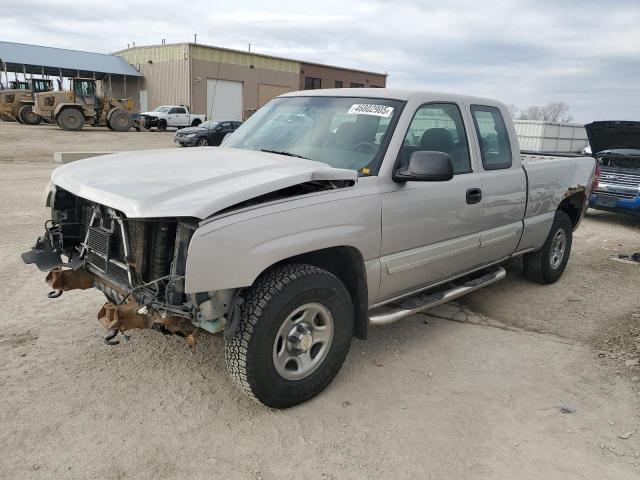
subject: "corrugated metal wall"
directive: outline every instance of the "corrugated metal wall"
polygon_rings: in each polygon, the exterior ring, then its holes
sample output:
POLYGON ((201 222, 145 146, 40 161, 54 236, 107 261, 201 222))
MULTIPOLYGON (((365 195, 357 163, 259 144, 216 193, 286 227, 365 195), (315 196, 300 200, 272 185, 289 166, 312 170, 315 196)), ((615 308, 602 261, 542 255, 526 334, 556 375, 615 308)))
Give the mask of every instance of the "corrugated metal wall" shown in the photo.
POLYGON ((252 65, 255 68, 280 71, 299 74, 300 72, 300 63, 296 61, 263 56, 250 53, 231 51, 207 46, 195 45, 190 45, 191 57, 195 60, 201 60, 213 62, 221 62, 225 64, 248 66, 252 65))
POLYGON ((131 64, 135 66, 139 64, 141 65, 146 64, 150 60, 154 62, 162 62, 178 60, 184 60, 188 59, 188 44, 169 44, 171 45, 148 46, 136 47, 116 53, 116 55, 123 57, 131 64))
MULTIPOLYGON (((140 106, 139 101, 139 95, 140 87, 144 80, 141 78, 126 77, 126 89, 125 86, 125 79, 120 75, 111 75, 111 96, 112 96, 118 99, 127 98, 132 98, 134 101, 135 109, 139 110, 140 106)), ((102 87, 105 93, 109 94, 109 81, 104 79, 102 87)))
POLYGON ((147 91, 148 108, 151 110, 162 104, 190 105, 190 72, 188 44, 165 45, 144 47, 137 47, 116 53, 124 58, 142 73, 144 79, 139 90, 137 83, 127 82, 127 96, 134 98, 138 109, 140 104, 140 90, 147 91))

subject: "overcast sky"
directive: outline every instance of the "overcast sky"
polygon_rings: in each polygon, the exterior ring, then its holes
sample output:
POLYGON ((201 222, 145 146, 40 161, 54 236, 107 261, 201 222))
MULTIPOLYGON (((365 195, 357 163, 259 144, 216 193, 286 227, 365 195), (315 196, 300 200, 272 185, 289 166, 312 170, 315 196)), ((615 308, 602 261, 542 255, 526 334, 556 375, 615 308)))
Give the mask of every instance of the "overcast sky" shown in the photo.
POLYGON ((0 40, 13 41, 107 53, 125 48, 128 43, 157 45, 163 37, 169 43, 193 40, 193 34, 198 33, 198 42, 245 50, 249 42, 255 52, 389 73, 388 87, 433 90, 487 96, 521 107, 553 101, 566 101, 577 120, 585 122, 597 119, 640 119, 640 0, 619 0, 612 2, 585 0, 521 0, 507 1, 448 0, 286 1, 165 1, 109 0, 90 7, 91 2, 30 0, 27 9, 20 1, 0 0, 0 40))

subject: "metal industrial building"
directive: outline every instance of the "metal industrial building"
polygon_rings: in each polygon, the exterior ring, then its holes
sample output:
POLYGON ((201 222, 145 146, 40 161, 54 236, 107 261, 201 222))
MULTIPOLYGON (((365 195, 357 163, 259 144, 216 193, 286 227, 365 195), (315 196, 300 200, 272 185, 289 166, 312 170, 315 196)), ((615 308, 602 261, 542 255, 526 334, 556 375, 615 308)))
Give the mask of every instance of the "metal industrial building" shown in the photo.
MULTIPOLYGON (((243 120, 274 97, 290 91, 315 88, 364 87, 385 87, 387 74, 383 74, 317 64, 247 52, 191 43, 180 43, 149 46, 137 46, 114 53, 124 59, 144 76, 139 89, 133 96, 141 111, 150 110, 162 104, 188 105, 194 113, 205 113, 212 119, 243 120)), ((128 82, 126 91, 134 92, 137 87, 136 82, 128 82)))

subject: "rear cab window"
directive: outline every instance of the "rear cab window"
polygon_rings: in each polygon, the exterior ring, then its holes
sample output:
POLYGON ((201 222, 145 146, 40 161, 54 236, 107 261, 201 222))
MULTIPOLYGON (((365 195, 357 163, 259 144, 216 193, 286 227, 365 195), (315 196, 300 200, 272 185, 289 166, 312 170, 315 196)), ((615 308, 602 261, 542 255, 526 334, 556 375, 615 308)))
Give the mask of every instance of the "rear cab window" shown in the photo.
POLYGON ((476 105, 471 105, 471 111, 479 143, 482 163, 485 170, 509 169, 512 165, 512 152, 508 132, 502 115, 499 109, 495 107, 476 105))

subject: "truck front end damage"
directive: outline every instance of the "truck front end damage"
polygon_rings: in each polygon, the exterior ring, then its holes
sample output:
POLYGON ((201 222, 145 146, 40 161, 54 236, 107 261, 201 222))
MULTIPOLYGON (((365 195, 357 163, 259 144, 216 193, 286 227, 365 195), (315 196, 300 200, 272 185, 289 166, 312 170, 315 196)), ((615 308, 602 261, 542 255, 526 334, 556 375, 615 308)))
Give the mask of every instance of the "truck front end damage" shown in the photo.
POLYGON ((52 219, 46 223, 44 236, 40 237, 33 248, 21 255, 25 263, 34 263, 41 271, 48 271, 46 280, 52 289, 48 296, 55 299, 67 290, 96 288, 103 292, 108 300, 98 312, 98 319, 108 331, 106 341, 111 344, 117 333, 136 328, 150 328, 166 334, 176 334, 193 339, 199 329, 215 334, 224 328, 225 321, 223 317, 231 303, 233 292, 208 292, 191 295, 184 292, 186 256, 190 240, 199 223, 194 218, 128 218, 122 213, 112 208, 80 198, 59 187, 50 193, 49 202, 52 207, 52 219))

